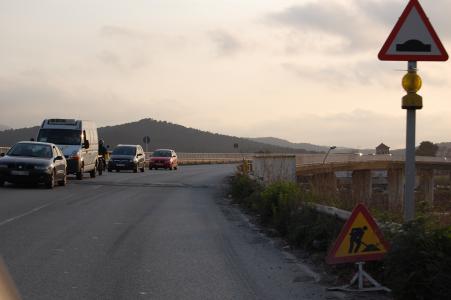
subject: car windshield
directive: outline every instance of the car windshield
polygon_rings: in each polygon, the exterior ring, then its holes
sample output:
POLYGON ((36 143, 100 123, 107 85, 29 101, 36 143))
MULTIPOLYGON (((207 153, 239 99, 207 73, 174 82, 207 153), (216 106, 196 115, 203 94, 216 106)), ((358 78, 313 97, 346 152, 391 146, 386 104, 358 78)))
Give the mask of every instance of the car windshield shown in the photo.
POLYGON ((53 156, 51 147, 48 145, 37 144, 25 143, 19 143, 14 146, 8 151, 7 155, 10 156, 18 156, 33 157, 46 158, 50 158, 53 156))
POLYGON ((172 155, 171 156, 171 151, 161 150, 157 150, 155 151, 154 151, 152 156, 157 157, 171 157, 172 155))
POLYGON ((136 153, 136 148, 134 147, 118 147, 114 149, 112 153, 114 155, 135 155, 136 153))
POLYGON ((52 143, 59 145, 81 145, 81 133, 79 130, 57 129, 41 129, 38 136, 37 141, 41 142, 45 142, 52 143))

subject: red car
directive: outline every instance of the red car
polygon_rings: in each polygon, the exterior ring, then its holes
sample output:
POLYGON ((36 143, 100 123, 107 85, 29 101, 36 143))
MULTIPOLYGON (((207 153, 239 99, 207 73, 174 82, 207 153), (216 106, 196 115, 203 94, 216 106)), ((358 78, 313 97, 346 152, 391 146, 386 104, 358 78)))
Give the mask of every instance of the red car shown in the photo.
POLYGON ((153 152, 153 153, 149 161, 149 170, 153 169, 154 167, 155 169, 162 168, 172 170, 177 170, 178 166, 178 163, 177 156, 174 150, 168 149, 158 149, 153 152))

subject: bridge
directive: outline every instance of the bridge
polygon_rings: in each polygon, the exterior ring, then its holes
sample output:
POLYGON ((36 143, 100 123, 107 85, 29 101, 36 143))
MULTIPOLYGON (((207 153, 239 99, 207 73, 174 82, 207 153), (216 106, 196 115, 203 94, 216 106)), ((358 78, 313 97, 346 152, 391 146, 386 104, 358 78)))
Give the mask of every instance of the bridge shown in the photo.
MULTIPOLYGON (((296 160, 297 164, 297 177, 308 177, 314 193, 324 197, 336 197, 337 193, 337 181, 336 172, 341 172, 346 171, 352 173, 351 185, 353 202, 362 201, 369 205, 372 197, 373 187, 373 171, 387 171, 387 177, 388 203, 390 209, 400 208, 402 205, 404 194, 404 168, 405 158, 402 154, 397 156, 391 155, 342 155, 338 154, 329 156, 326 163, 323 163, 324 156, 312 155, 297 156, 296 160)), ((416 163, 417 176, 420 189, 424 193, 426 201, 433 203, 434 199, 434 177, 435 171, 441 171, 450 174, 451 170, 451 161, 444 157, 426 157, 416 156, 416 163)))

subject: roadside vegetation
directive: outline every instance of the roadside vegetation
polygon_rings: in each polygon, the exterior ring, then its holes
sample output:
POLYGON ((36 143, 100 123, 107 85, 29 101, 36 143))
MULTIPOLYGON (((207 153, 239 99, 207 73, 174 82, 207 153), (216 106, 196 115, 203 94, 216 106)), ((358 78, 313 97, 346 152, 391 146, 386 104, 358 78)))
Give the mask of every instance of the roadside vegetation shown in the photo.
MULTIPOLYGON (((433 215, 428 213, 428 207, 422 207, 418 219, 412 222, 401 225, 393 222, 383 222, 382 229, 386 238, 391 245, 390 251, 382 262, 372 262, 367 264, 367 269, 379 280, 385 285, 392 289, 395 299, 449 299, 451 292, 451 232, 451 226, 446 226, 436 220, 433 215)), ((311 203, 315 201, 314 197, 301 191, 298 185, 294 183, 282 182, 275 183, 265 187, 252 179, 247 174, 237 173, 230 181, 230 188, 229 192, 234 202, 238 204, 249 213, 255 216, 260 224, 274 230, 293 247, 307 251, 316 262, 324 261, 328 250, 338 235, 344 222, 337 218, 317 212, 311 203)), ((343 281, 348 281, 354 270, 354 266, 347 264, 328 267, 330 271, 340 276, 343 281)), ((390 215, 385 215, 381 210, 375 214, 388 220, 392 219, 390 215)))

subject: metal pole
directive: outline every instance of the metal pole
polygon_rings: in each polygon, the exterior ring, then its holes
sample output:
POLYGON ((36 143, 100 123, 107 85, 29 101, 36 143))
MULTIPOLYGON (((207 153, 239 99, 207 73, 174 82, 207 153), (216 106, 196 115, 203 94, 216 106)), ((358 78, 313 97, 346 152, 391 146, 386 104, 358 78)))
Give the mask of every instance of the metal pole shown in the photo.
POLYGON ((336 148, 336 146, 333 146, 329 147, 329 148, 323 160, 322 164, 325 164, 326 160, 328 156, 331 151, 332 150, 336 148))
MULTIPOLYGON (((412 221, 415 217, 415 181, 416 177, 415 158, 415 140, 416 118, 416 108, 408 108, 407 111, 406 138, 406 147, 405 170, 405 188, 404 211, 404 221, 412 221)), ((408 64, 408 71, 417 70, 417 62, 409 61, 408 64)))

